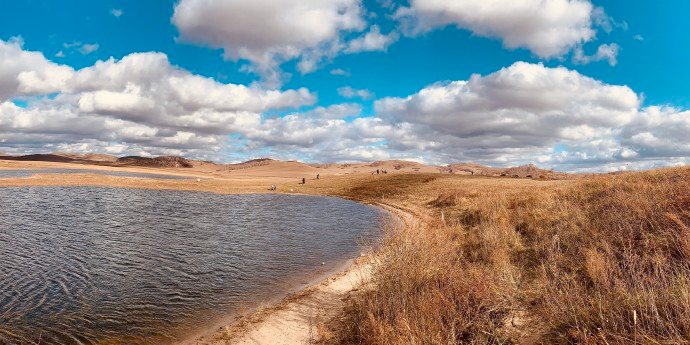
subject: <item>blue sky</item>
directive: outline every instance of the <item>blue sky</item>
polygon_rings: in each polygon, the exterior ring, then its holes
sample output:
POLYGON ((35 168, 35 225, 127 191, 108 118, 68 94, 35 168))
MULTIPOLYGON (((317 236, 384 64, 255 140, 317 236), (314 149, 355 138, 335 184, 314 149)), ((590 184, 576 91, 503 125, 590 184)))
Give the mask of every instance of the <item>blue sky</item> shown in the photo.
POLYGON ((87 1, 19 0, 6 4, 0 18, 0 107, 0 152, 19 153, 61 151, 151 155, 172 154, 230 162, 265 156, 316 162, 410 159, 436 164, 471 161, 500 166, 530 163, 571 171, 625 169, 687 164, 690 145, 683 132, 690 127, 689 70, 686 65, 690 24, 683 16, 690 11, 690 4, 681 1, 641 2, 562 0, 513 2, 508 0, 442 2, 426 0, 396 2, 388 0, 267 0, 87 1))

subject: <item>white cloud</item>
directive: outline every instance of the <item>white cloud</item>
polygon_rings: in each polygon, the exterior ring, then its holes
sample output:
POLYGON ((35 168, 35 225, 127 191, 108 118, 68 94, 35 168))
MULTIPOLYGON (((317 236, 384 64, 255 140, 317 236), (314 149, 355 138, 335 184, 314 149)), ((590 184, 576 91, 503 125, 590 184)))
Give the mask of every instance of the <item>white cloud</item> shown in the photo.
MULTIPOLYGON (((311 107, 316 101, 315 95, 305 89, 278 91, 260 87, 220 83, 171 65, 166 56, 160 53, 131 54, 120 60, 110 59, 77 71, 46 60, 41 53, 24 51, 19 40, 0 43, 0 93, 0 152, 38 152, 61 151, 104 152, 119 154, 172 154, 204 159, 221 159, 222 150, 232 150, 233 158, 266 156, 322 162, 391 159, 414 159, 433 164, 470 161, 493 165, 515 165, 535 162, 544 167, 577 171, 643 168, 690 163, 690 111, 668 107, 641 107, 641 97, 627 86, 607 84, 563 67, 549 68, 542 65, 519 62, 488 75, 430 85, 409 96, 384 98, 374 102, 374 113, 364 117, 362 104, 350 103, 311 107), (283 116, 271 115, 286 109, 301 109, 283 116), (28 103, 18 107, 12 101, 19 98, 28 103)), ((363 92, 350 87, 339 91, 352 97, 362 97, 363 92)))
POLYGON ((500 39, 507 49, 526 48, 541 58, 554 58, 563 56, 572 49, 595 38, 596 31, 593 27, 593 23, 611 26, 611 21, 600 8, 596 8, 587 0, 524 0, 520 1, 506 0, 474 0, 452 1, 430 0, 410 0, 410 7, 402 7, 397 10, 395 15, 407 28, 408 33, 416 34, 448 25, 454 25, 462 29, 466 29, 479 36, 500 39))
POLYGON ((603 44, 598 47, 597 52, 593 56, 589 56, 585 55, 582 47, 576 48, 573 54, 573 62, 577 64, 588 64, 592 62, 604 60, 608 61, 609 65, 614 67, 618 63, 617 56, 621 49, 619 45, 615 43, 609 44, 603 44))
POLYGON ((621 135, 621 144, 627 146, 632 151, 642 157, 662 157, 667 158, 690 157, 690 142, 687 138, 687 134, 690 130, 690 111, 667 107, 650 106, 644 109, 640 112, 633 122, 623 128, 621 135))
POLYGON ((55 57, 62 58, 66 56, 63 51, 59 51, 55 56, 55 57))
POLYGON ((86 55, 96 51, 99 49, 99 44, 84 44, 77 48, 77 50, 78 52, 84 55, 86 55))
POLYGON ((280 91, 264 89, 258 86, 224 84, 191 73, 170 64, 165 55, 160 53, 143 53, 127 55, 121 61, 111 59, 77 71, 48 61, 41 53, 23 51, 20 42, 0 42, 0 75, 5 76, 0 83, 0 139, 5 151, 19 150, 19 148, 68 146, 73 147, 86 143, 91 147, 103 148, 106 143, 117 142, 127 147, 126 152, 179 153, 201 157, 221 149, 226 135, 243 132, 250 128, 260 126, 263 111, 295 108, 313 104, 317 99, 306 89, 280 91), (27 107, 17 107, 9 100, 30 95, 27 107), (43 97, 49 94, 58 94, 54 97, 43 97))
POLYGON ((643 36, 639 35, 637 35, 633 36, 634 39, 638 41, 642 41, 644 40, 643 36))
POLYGON ((360 98, 364 100, 368 100, 374 97, 373 93, 366 89, 355 89, 349 86, 344 86, 346 87, 341 87, 337 89, 338 94, 345 98, 349 99, 356 98, 360 98))
POLYGON ((124 10, 122 9, 117 9, 113 8, 112 10, 111 8, 110 14, 117 18, 119 18, 124 14, 124 10))
POLYGON ((394 31, 386 35, 380 33, 380 29, 377 25, 373 25, 370 30, 364 35, 349 42, 348 46, 345 50, 345 53, 354 53, 374 51, 386 51, 390 45, 399 39, 399 34, 394 31))
POLYGON ((13 38, 6 42, 0 39, 0 101, 6 100, 20 96, 26 96, 36 94, 47 94, 55 92, 61 89, 64 85, 66 81, 73 73, 73 68, 56 64, 48 60, 40 52, 31 52, 23 50, 23 41, 19 38, 13 38))
MULTIPOLYGON (((73 52, 75 51, 83 55, 87 55, 96 51, 100 48, 99 44, 86 44, 82 42, 76 41, 71 42, 73 43, 63 43, 63 47, 69 52, 73 52)), ((63 58, 65 53, 61 51, 63 58)))
POLYGON ((611 17, 606 14, 603 8, 599 7, 594 7, 592 14, 592 18, 594 23, 597 27, 601 27, 607 34, 618 28, 622 29, 624 31, 628 31, 628 25, 626 21, 620 22, 616 21, 611 17))
POLYGON ((318 118, 327 119, 338 119, 348 117, 356 117, 361 115, 363 109, 361 105, 356 103, 344 103, 342 104, 337 104, 331 105, 327 107, 317 107, 305 113, 306 116, 313 116, 318 118))
POLYGON ((258 73, 270 82, 279 82, 282 76, 279 68, 282 63, 299 58, 299 68, 302 73, 308 73, 318 67, 322 60, 327 60, 343 49, 342 36, 347 33, 361 31, 366 28, 361 0, 210 0, 182 0, 176 4, 172 22, 179 30, 181 40, 224 49, 224 56, 232 61, 247 60, 252 64, 246 70, 258 73))
POLYGON ((332 75, 336 75, 349 77, 351 76, 351 72, 343 69, 337 68, 339 69, 334 69, 330 71, 331 76, 332 75))
POLYGON ((618 134, 613 130, 628 125, 638 116, 640 99, 629 87, 609 85, 564 68, 547 68, 542 65, 519 62, 485 77, 475 75, 468 80, 432 85, 407 98, 385 98, 375 102, 376 114, 393 123, 402 121, 410 123, 412 131, 420 142, 442 142, 435 151, 442 155, 458 152, 469 160, 500 161, 516 163, 534 161, 557 144, 572 145, 591 142, 601 138, 612 138, 618 134))

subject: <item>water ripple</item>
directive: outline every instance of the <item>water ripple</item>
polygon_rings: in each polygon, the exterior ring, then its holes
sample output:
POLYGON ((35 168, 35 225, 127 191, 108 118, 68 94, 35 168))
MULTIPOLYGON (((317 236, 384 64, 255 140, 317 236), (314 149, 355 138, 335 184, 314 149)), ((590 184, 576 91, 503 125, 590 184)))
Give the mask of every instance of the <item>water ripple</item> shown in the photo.
POLYGON ((359 240, 373 237, 373 230, 379 228, 383 215, 371 208, 341 199, 279 195, 216 195, 207 193, 87 187, 0 187, 0 328, 0 344, 58 344, 169 344, 188 336, 234 312, 270 297, 286 292, 309 276, 329 269, 339 261, 357 252, 359 240))

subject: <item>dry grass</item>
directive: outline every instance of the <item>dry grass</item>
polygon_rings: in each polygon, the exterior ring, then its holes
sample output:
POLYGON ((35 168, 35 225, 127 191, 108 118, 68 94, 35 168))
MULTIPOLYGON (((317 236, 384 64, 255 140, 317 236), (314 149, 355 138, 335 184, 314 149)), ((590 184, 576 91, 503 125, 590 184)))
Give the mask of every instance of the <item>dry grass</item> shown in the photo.
POLYGON ((385 203, 395 206, 403 205, 420 216, 418 222, 403 229, 390 230, 379 252, 373 281, 350 300, 349 306, 338 323, 331 326, 326 343, 341 344, 507 344, 511 343, 582 344, 690 344, 690 169, 680 168, 640 173, 598 177, 576 182, 558 184, 524 180, 452 178, 439 175, 400 175, 365 182, 348 190, 347 197, 380 202, 383 193, 385 203))

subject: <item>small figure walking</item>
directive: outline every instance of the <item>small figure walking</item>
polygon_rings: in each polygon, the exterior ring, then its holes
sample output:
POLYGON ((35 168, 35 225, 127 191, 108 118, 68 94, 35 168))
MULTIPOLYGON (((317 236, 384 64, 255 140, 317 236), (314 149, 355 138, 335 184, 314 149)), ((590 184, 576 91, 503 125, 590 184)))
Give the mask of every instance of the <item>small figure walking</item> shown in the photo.
POLYGON ((317 177, 317 181, 320 177, 320 174, 317 174, 316 179, 317 177))
POLYGON ((302 184, 306 184, 306 182, 305 178, 302 178, 302 184))
POLYGON ((376 172, 378 176, 379 173, 379 169, 378 168, 376 172))

